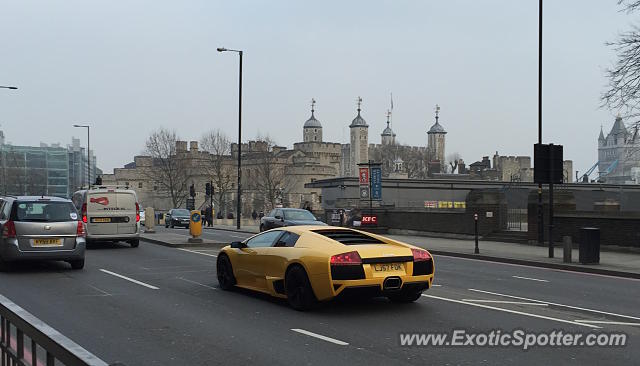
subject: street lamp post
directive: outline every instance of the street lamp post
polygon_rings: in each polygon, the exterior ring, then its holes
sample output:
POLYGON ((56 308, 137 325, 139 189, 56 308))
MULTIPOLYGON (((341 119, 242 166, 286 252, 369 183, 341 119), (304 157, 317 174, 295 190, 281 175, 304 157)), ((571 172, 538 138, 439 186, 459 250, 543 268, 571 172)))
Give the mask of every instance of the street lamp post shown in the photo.
POLYGON ((87 158, 88 156, 87 167, 88 170, 87 175, 87 180, 88 186, 87 184, 87 189, 89 189, 91 184, 90 164, 90 126, 88 125, 82 125, 74 124, 73 127, 80 128, 86 128, 87 130, 87 158))
MULTIPOLYGON (((6 171, 5 160, 5 153, 3 148, 0 152, 2 160, 2 173, 3 187, 4 193, 6 196, 7 192, 6 171)), ((0 86, 0 88, 4 89, 17 90, 18 88, 14 86, 0 86)))
POLYGON ((6 89, 17 90, 18 88, 14 86, 0 86, 0 88, 6 89))
POLYGON ((238 138, 237 165, 238 169, 237 174, 237 199, 236 220, 236 224, 238 230, 241 226, 241 221, 240 217, 241 211, 241 162, 242 142, 241 138, 242 124, 241 125, 242 117, 242 82, 243 50, 238 50, 228 49, 220 47, 221 48, 217 48, 217 52, 235 52, 239 54, 239 73, 238 118, 238 138))

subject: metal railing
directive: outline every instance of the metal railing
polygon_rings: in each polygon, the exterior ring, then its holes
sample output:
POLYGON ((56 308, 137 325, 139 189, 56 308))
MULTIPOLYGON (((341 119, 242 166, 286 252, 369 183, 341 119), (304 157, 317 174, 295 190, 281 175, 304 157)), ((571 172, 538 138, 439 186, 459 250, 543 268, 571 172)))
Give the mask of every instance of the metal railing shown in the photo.
POLYGON ((5 366, 36 366, 40 365, 53 366, 57 365, 78 366, 107 366, 107 363, 103 361, 40 320, 5 297, 0 294, 0 365, 5 366))

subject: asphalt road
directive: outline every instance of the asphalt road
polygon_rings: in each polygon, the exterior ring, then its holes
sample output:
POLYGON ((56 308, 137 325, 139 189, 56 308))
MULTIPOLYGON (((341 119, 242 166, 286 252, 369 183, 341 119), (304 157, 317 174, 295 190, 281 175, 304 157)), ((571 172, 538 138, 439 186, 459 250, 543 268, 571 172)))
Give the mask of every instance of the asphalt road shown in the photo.
MULTIPOLYGON (((101 244, 87 251, 85 270, 73 271, 66 264, 51 262, 20 265, 0 275, 0 292, 62 333, 109 363, 119 361, 126 365, 307 364, 399 365, 451 364, 455 365, 540 364, 638 364, 640 357, 640 281, 447 257, 436 257, 436 285, 414 304, 395 305, 383 299, 328 303, 313 312, 295 312, 283 301, 246 291, 225 292, 218 288, 215 276, 216 249, 175 249, 142 242, 138 249, 124 244, 101 244), (629 337, 624 348, 573 347, 569 348, 536 348, 525 351, 520 348, 400 346, 400 332, 451 332, 455 329, 463 329, 469 332, 488 332, 500 328, 503 333, 518 329, 530 332, 550 332, 554 330, 587 334, 592 333, 624 332, 629 337)), ((215 241, 234 241, 250 235, 235 232, 206 230, 204 235, 215 241)))

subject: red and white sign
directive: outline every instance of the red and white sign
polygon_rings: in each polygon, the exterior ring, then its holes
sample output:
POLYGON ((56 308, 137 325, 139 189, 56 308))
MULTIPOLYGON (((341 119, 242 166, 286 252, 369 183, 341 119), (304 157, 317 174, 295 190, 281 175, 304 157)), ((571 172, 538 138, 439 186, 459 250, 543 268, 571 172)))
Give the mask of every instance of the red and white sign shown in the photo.
POLYGON ((363 215, 362 218, 361 223, 362 221, 362 225, 377 225, 378 222, 377 217, 376 215, 363 215))
POLYGON ((109 205, 109 201, 108 197, 98 197, 96 198, 90 198, 90 202, 93 203, 104 205, 106 206, 109 205))
POLYGON ((369 183, 369 168, 367 167, 363 167, 359 168, 359 184, 362 185, 368 185, 369 183))

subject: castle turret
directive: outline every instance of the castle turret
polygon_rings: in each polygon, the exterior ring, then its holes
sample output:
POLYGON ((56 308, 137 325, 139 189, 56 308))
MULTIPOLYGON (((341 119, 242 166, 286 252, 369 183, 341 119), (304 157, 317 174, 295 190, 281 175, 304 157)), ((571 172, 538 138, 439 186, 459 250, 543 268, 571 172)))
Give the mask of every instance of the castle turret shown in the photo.
POLYGON ((435 118, 436 122, 432 126, 428 132, 428 148, 430 152, 432 162, 433 161, 437 160, 443 163, 445 158, 445 136, 447 132, 444 129, 439 123, 439 113, 440 107, 436 104, 435 114, 435 118))
POLYGON ((315 109, 314 109, 316 101, 312 98, 311 105, 311 117, 304 123, 303 132, 303 142, 322 142, 322 126, 319 120, 315 119, 314 113, 315 109))
POLYGON ((368 163, 368 125, 361 115, 361 108, 362 98, 358 97, 357 107, 357 115, 349 126, 350 130, 350 154, 351 176, 358 176, 358 163, 368 163))
POLYGON ((382 145, 394 145, 395 143, 395 134, 391 128, 390 125, 390 120, 391 112, 387 110, 387 126, 383 131, 381 135, 381 141, 382 145))

